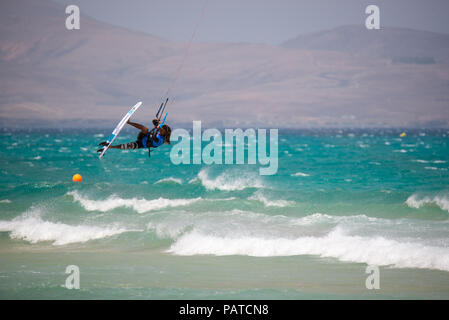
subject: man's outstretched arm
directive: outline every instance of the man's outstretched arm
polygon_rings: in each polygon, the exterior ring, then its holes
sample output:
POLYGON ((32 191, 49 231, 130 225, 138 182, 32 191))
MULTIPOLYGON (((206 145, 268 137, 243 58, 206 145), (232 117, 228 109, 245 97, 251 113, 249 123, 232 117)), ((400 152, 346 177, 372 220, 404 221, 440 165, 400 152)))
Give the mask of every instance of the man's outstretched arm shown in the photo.
POLYGON ((136 123, 132 122, 128 120, 127 123, 132 126, 140 130, 145 133, 149 132, 148 131, 148 128, 146 126, 136 123))

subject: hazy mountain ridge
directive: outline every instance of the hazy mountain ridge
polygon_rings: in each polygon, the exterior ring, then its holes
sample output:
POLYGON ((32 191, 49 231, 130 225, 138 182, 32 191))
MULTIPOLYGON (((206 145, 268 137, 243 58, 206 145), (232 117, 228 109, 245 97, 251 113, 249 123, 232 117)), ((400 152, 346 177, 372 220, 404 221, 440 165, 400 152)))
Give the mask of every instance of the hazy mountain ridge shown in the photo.
MULTIPOLYGON (((287 48, 298 48, 306 50, 318 50, 335 51, 358 55, 381 58, 395 59, 400 62, 400 58, 434 58, 436 63, 449 63, 449 35, 401 28, 392 28, 386 27, 379 30, 369 30, 361 25, 359 26, 342 26, 331 30, 327 30, 305 35, 301 35, 293 39, 288 40, 280 45, 287 48)), ((413 63, 413 59, 405 60, 404 62, 413 63)))
MULTIPOLYGON (((391 29, 387 39, 375 40, 347 36, 352 32, 359 33, 350 26, 301 37, 302 44, 298 45, 293 41, 285 42, 285 47, 259 44, 195 43, 192 47, 179 79, 173 89, 174 104, 169 106, 170 121, 182 123, 200 119, 206 123, 239 126, 252 125, 294 127, 325 126, 381 126, 430 125, 447 126, 449 118, 449 72, 446 40, 449 36, 409 30, 391 29), (409 49, 410 55, 402 55, 412 42, 414 33, 421 44, 428 34, 428 43, 442 42, 440 46, 432 46, 431 50, 409 49), (436 63, 420 64, 415 61, 393 61, 392 57, 433 57, 436 63), (387 48, 395 37, 406 39, 399 49, 387 48), (389 50, 401 55, 388 55, 389 50)), ((104 24, 82 15, 80 30, 66 31, 64 6, 48 1, 15 0, 0 6, 0 119, 5 125, 33 120, 45 122, 95 126, 102 121, 108 123, 116 121, 138 100, 144 100, 144 107, 136 114, 136 118, 145 121, 152 117, 156 106, 172 82, 185 51, 185 44, 173 43, 154 36, 104 24)))

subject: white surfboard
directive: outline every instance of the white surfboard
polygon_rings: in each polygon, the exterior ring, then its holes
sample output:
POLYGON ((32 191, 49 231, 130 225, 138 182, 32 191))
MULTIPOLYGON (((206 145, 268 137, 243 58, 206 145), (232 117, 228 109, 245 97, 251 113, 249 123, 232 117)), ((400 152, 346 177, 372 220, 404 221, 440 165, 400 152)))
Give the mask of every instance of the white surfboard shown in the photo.
POLYGON ((107 144, 103 149, 99 156, 100 160, 103 156, 120 132, 129 119, 133 114, 142 104, 142 102, 138 102, 137 104, 132 107, 129 111, 122 119, 113 131, 111 135, 109 136, 107 140, 107 144))

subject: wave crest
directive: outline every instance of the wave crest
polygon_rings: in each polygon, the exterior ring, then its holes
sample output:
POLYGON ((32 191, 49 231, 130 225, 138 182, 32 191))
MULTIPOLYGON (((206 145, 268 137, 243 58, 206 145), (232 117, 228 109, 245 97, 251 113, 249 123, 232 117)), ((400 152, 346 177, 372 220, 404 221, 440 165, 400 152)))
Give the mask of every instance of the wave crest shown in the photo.
POLYGON ((262 188, 263 186, 262 182, 259 176, 239 173, 233 174, 226 172, 221 174, 215 178, 210 177, 207 170, 202 169, 197 176, 203 186, 208 190, 213 190, 230 191, 243 190, 247 188, 262 188))
POLYGON ((432 204, 437 206, 441 209, 449 212, 449 197, 445 195, 439 195, 431 197, 431 196, 420 197, 420 196, 416 194, 412 194, 405 202, 409 207, 418 209, 426 205, 430 205, 432 204))
POLYGON ((223 255, 244 255, 262 257, 278 256, 311 255, 334 258, 344 262, 352 262, 383 266, 387 265, 399 268, 423 268, 449 271, 449 252, 446 248, 427 246, 409 242, 401 242, 381 237, 366 237, 345 235, 338 227, 323 237, 309 236, 291 239, 287 238, 266 238, 250 236, 230 237, 221 237, 214 235, 207 235, 194 231, 182 235, 166 252, 178 255, 196 255, 200 254, 223 255))
POLYGON ((266 207, 284 207, 291 206, 295 203, 294 202, 285 200, 270 200, 265 197, 265 196, 258 192, 255 193, 255 194, 248 198, 248 200, 254 200, 262 202, 266 207))
POLYGON ((11 232, 10 237, 13 239, 21 239, 33 243, 44 241, 51 241, 55 245, 64 245, 74 243, 82 243, 91 240, 99 239, 131 231, 117 225, 108 226, 104 227, 84 225, 69 225, 57 222, 44 221, 40 216, 38 212, 35 212, 22 215, 10 221, 0 221, 0 231, 5 232, 11 232))
POLYGON ((298 176, 307 177, 311 175, 306 173, 300 172, 298 172, 294 174, 291 174, 291 176, 298 176))
POLYGON ((187 199, 172 199, 160 198, 151 200, 134 198, 124 199, 114 195, 111 196, 105 200, 92 200, 81 195, 76 191, 66 193, 73 197, 75 201, 79 202, 86 211, 97 211, 106 212, 121 207, 131 208, 135 211, 139 213, 163 209, 169 207, 187 206, 202 199, 201 198, 187 199))
POLYGON ((182 180, 177 178, 170 177, 168 178, 164 178, 157 181, 153 184, 167 183, 168 184, 180 184, 180 186, 183 182, 182 180))

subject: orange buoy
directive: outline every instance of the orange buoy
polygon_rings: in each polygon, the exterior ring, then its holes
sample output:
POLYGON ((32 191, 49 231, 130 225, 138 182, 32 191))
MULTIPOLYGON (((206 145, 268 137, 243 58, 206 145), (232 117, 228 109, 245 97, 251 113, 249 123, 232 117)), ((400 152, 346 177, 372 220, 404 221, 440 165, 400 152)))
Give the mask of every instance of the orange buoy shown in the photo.
POLYGON ((81 182, 82 180, 82 176, 79 174, 75 174, 72 179, 73 182, 81 182))

